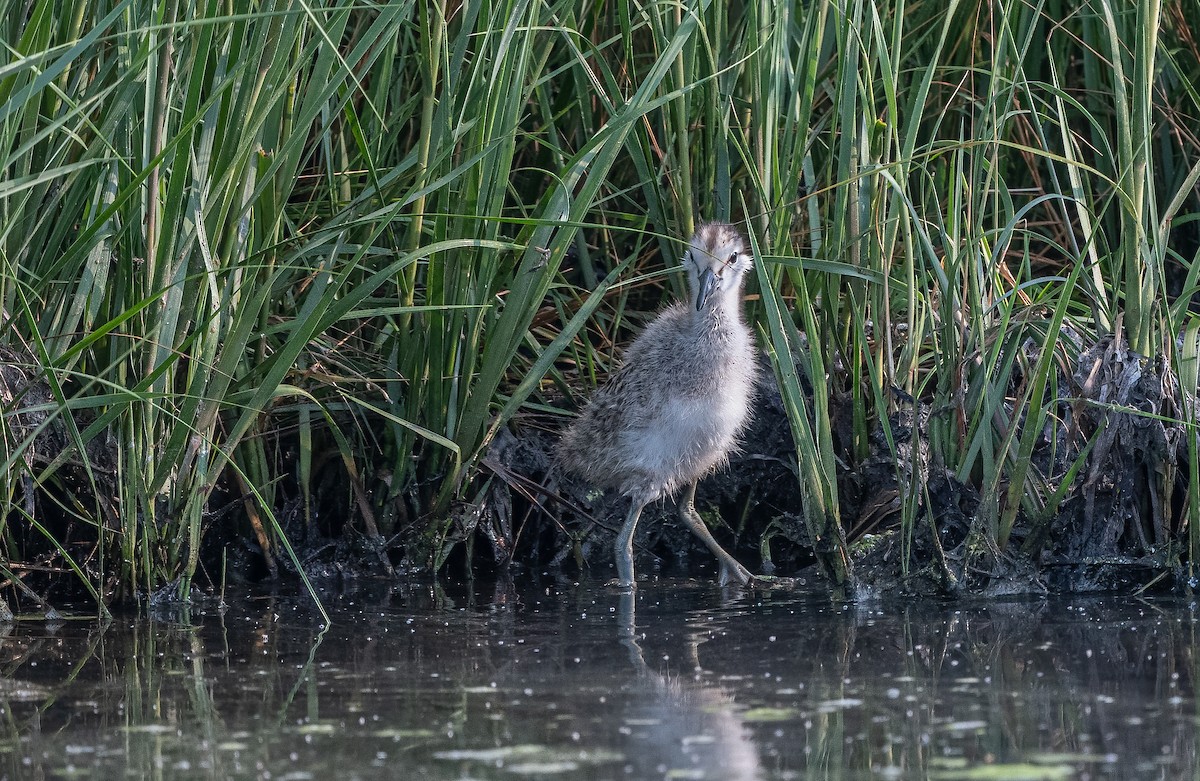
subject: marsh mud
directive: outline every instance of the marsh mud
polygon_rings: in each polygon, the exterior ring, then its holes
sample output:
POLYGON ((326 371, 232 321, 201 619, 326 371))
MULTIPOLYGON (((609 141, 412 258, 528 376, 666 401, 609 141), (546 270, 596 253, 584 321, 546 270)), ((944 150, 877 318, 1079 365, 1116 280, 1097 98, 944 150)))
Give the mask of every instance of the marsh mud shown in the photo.
POLYGON ((1187 601, 1091 597, 949 603, 876 600, 832 605, 824 589, 749 595, 689 579, 651 579, 633 597, 585 583, 550 581, 459 586, 366 584, 357 590, 320 592, 331 622, 326 623, 308 596, 257 591, 228 593, 225 605, 200 601, 188 611, 154 611, 102 620, 67 614, 58 622, 20 621, 0 629, 0 778, 457 779, 501 779, 789 781, 802 778, 879 779, 1072 779, 1191 778, 1197 774, 1197 608, 1187 601))
MULTIPOLYGON (((960 476, 929 453, 931 435, 965 437, 959 407, 939 407, 895 391, 886 431, 876 420, 863 456, 853 457, 850 398, 831 399, 832 436, 836 452, 841 524, 848 539, 852 569, 851 591, 954 596, 1192 588, 1185 575, 1187 428, 1181 421, 1187 408, 1169 366, 1136 355, 1120 339, 1106 339, 1079 354, 1072 374, 1060 371, 1050 414, 1031 438, 1025 467, 1044 491, 1033 497, 1009 497, 1007 483, 990 487, 976 475, 960 476), (1007 546, 996 549, 997 527, 1011 523, 1007 546), (905 509, 901 497, 914 494, 918 499, 905 509), (1005 519, 1008 501, 1020 503, 1005 519)), ((615 493, 602 494, 556 469, 553 459, 557 423, 547 417, 525 416, 499 436, 483 464, 494 476, 463 529, 490 543, 496 564, 609 573, 612 539, 627 510, 627 501, 615 493)), ((727 468, 700 483, 696 504, 722 544, 754 571, 819 579, 797 474, 797 456, 781 398, 766 364, 752 424, 727 468)), ((635 543, 639 571, 711 573, 712 559, 679 519, 671 501, 645 508, 635 543)), ((997 420, 995 436, 1002 440, 1014 425, 1013 443, 1024 439, 1026 420, 997 420)), ((1030 379, 1017 375, 1014 398, 1030 379)))
MULTIPOLYGON (((1109 338, 1084 349, 1077 336, 1066 335, 1077 351, 1069 369, 1058 367, 1048 414, 1029 438, 1026 421, 1007 408, 992 421, 994 439, 1030 444, 1024 467, 1041 490, 1037 496, 1010 497, 1007 484, 989 485, 980 474, 959 474, 931 454, 931 437, 966 438, 961 405, 940 405, 893 391, 886 420, 870 422, 864 441, 856 445, 850 396, 834 396, 830 403, 841 525, 848 543, 852 576, 847 593, 958 596, 1157 589, 1187 591, 1195 585, 1186 576, 1189 433, 1183 422, 1197 400, 1182 391, 1168 364, 1133 354, 1121 339, 1109 338), (994 545, 998 526, 1012 522, 1003 550, 994 545)), ((326 582, 377 576, 402 579, 426 573, 434 559, 440 572, 463 577, 547 572, 564 577, 612 577, 612 539, 628 508, 620 495, 599 492, 555 468, 553 454, 565 417, 537 411, 519 414, 493 441, 467 497, 453 506, 448 519, 419 516, 419 501, 385 534, 361 511, 372 506, 366 490, 338 468, 312 490, 322 509, 306 518, 300 490, 283 480, 274 514, 296 557, 287 556, 262 517, 237 520, 253 503, 226 480, 214 491, 206 517, 199 583, 248 582, 304 574, 326 582)), ((722 545, 754 572, 821 580, 806 522, 796 452, 782 401, 765 360, 752 423, 728 467, 700 482, 696 505, 722 545)), ((114 541, 120 528, 115 443, 102 435, 87 443, 86 459, 79 456, 60 418, 47 418, 54 396, 12 351, 0 354, 0 391, 13 441, 25 440, 13 503, 55 538, 82 547, 96 532, 77 523, 70 513, 54 516, 65 495, 96 506, 114 541), (35 487, 30 474, 53 475, 35 487)), ((684 526, 670 500, 646 507, 634 542, 639 574, 713 576, 713 559, 684 526)), ((19 610, 42 604, 52 590, 69 597, 74 577, 48 536, 25 533, 35 554, 12 564, 20 575, 6 578, 19 610)), ((1021 397, 1031 379, 1016 372, 1010 397, 1021 397)), ((114 567, 106 567, 105 599, 115 593, 114 567)), ((94 555, 81 555, 91 574, 98 578, 94 555)), ((163 593, 178 594, 174 582, 163 593)))

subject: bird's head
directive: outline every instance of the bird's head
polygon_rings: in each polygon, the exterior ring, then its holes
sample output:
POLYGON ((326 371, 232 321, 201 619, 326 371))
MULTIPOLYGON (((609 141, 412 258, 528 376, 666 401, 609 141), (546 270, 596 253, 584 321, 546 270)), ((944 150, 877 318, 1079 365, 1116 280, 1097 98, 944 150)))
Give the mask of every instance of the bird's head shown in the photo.
POLYGON ((736 296, 741 286, 745 272, 752 268, 752 258, 739 231, 731 225, 718 222, 701 224, 691 239, 683 260, 693 297, 692 304, 697 312, 713 306, 731 295, 736 296))

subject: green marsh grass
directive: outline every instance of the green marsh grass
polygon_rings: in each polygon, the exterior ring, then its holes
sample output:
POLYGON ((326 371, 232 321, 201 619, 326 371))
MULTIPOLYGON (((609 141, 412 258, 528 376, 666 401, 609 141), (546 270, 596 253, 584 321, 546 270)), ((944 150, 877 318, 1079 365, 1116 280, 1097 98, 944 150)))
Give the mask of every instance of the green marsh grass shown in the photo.
POLYGON ((639 319, 629 316, 678 294, 680 241, 703 218, 742 221, 760 258, 749 310, 774 366, 797 448, 796 477, 813 554, 835 582, 853 577, 838 476, 870 459, 877 431, 896 475, 903 572, 916 566, 917 540, 939 535, 926 484, 935 468, 981 497, 970 527, 972 551, 989 557, 1053 547, 1051 523, 1088 475, 1089 443, 1046 461, 1044 431, 1063 431, 1073 361, 1095 340, 1121 333, 1138 355, 1163 359, 1179 379, 1187 433, 1172 524, 1189 569, 1196 554, 1195 321, 1190 302, 1197 288, 1200 73, 1196 8, 1179 0, 990 2, 536 2, 315 4, 127 0, 64 7, 51 1, 3 5, 0 60, 0 298, 7 363, 37 391, 5 393, 2 551, 14 578, 66 572, 102 602, 131 593, 186 593, 202 565, 205 540, 246 536, 273 566, 305 570, 294 542, 347 534, 363 541, 377 567, 439 567, 476 531, 451 510, 479 493, 482 458, 497 432, 525 409, 547 409, 603 380, 639 319), (907 398, 929 413, 915 431, 900 423, 907 398), (834 438, 831 405, 849 410, 849 437, 834 438))

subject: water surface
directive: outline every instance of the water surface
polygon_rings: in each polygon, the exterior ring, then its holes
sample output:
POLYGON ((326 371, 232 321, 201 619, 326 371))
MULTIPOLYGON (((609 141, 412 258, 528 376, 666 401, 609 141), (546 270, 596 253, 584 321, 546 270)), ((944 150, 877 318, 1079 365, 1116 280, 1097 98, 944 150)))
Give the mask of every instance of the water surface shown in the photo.
POLYGON ((193 609, 189 617, 20 622, 2 630, 0 772, 5 778, 542 779, 1111 779, 1195 777, 1196 771, 1196 607, 1186 602, 1112 597, 949 605, 886 603, 835 606, 821 593, 743 595, 686 579, 643 585, 635 599, 590 585, 466 587, 373 587, 323 596, 333 622, 328 628, 304 596, 230 595, 227 608, 193 609))

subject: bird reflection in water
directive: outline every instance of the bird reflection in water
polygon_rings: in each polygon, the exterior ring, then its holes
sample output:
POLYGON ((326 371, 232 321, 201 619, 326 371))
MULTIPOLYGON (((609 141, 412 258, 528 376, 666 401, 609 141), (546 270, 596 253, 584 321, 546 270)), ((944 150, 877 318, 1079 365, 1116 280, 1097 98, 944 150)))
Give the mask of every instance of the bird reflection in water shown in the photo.
MULTIPOLYGON (((763 778, 757 747, 750 732, 741 719, 730 695, 720 687, 702 684, 695 678, 657 672, 646 663, 636 623, 636 592, 626 592, 619 595, 618 618, 618 636, 637 674, 635 684, 641 694, 631 699, 622 727, 629 737, 626 772, 629 777, 642 779, 665 778, 710 779, 716 781, 759 781, 763 778)), ((697 637, 688 637, 687 655, 697 673, 700 669, 697 637)))

